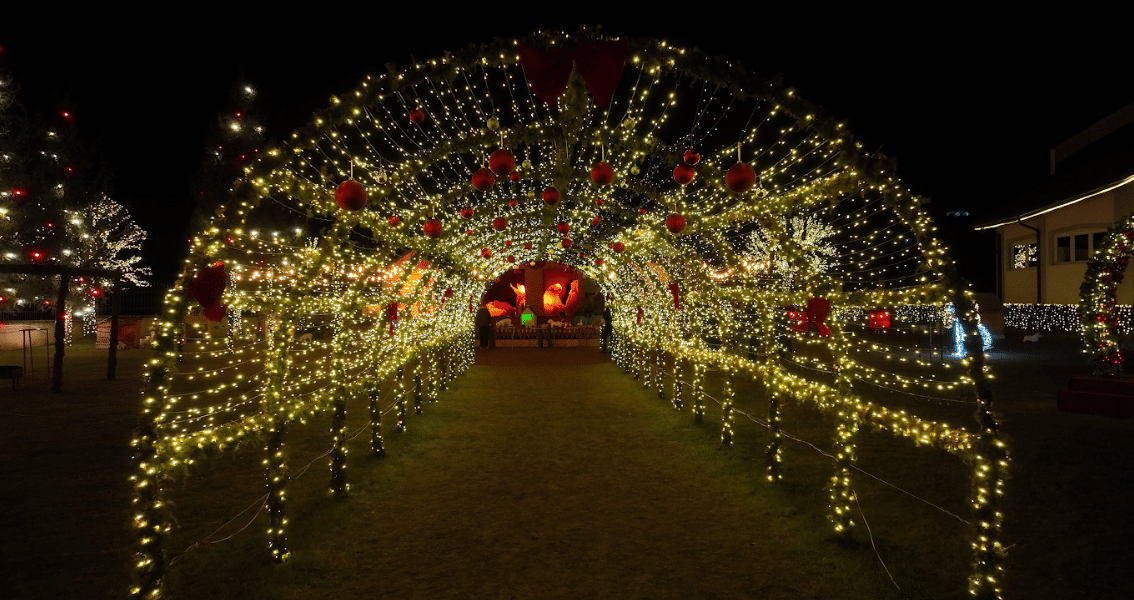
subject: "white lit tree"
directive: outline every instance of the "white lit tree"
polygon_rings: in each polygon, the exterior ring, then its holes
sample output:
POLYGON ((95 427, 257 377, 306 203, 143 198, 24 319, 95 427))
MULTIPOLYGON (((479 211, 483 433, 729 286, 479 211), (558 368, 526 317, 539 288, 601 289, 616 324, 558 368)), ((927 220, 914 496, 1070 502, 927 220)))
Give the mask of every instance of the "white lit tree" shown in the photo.
MULTIPOLYGON (((745 268, 752 276, 770 279, 786 290, 790 288, 800 265, 793 263, 782 242, 766 228, 759 228, 748 234, 742 261, 745 268)), ((837 251, 831 240, 835 233, 834 229, 826 222, 813 215, 797 215, 786 219, 784 223, 786 232, 802 256, 808 272, 815 274, 826 272, 834 266, 837 256, 837 251)))

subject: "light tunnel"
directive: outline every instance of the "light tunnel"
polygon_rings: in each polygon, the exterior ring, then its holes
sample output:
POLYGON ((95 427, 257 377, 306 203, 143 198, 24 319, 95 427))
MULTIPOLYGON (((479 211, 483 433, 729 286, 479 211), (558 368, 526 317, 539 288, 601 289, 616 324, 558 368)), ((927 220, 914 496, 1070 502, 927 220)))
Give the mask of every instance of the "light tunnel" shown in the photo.
MULTIPOLYGON (((851 529, 849 480, 855 434, 866 425, 970 459, 984 484, 970 498, 983 523, 970 585, 976 597, 998 597, 1000 470, 1007 458, 997 434, 979 349, 968 363, 926 374, 870 334, 870 314, 912 322, 935 320, 951 302, 973 340, 975 309, 917 196, 903 186, 888 158, 864 150, 843 124, 794 93, 729 59, 652 40, 615 39, 587 31, 540 34, 462 50, 366 79, 254 162, 206 228, 195 236, 180 278, 167 295, 144 395, 144 410, 135 440, 139 596, 157 595, 169 565, 162 539, 172 525, 161 488, 193 465, 251 438, 266 444, 272 558, 286 560, 284 435, 289 424, 341 410, 345 396, 366 394, 391 379, 435 393, 473 361, 473 319, 488 284, 526 265, 566 264, 585 276, 612 311, 619 360, 637 362, 633 368, 699 373, 708 367, 766 383, 774 417, 776 402, 793 400, 841 415, 835 436, 844 447, 830 488, 832 524, 841 533, 851 529), (870 399, 871 385, 926 394, 964 392, 978 409, 978 425, 919 417, 915 407, 886 407, 870 399)), ((768 466, 769 481, 781 477, 774 459, 768 466)), ((345 495, 344 479, 331 486, 345 495)), ((341 445, 341 423, 332 443, 341 445)))

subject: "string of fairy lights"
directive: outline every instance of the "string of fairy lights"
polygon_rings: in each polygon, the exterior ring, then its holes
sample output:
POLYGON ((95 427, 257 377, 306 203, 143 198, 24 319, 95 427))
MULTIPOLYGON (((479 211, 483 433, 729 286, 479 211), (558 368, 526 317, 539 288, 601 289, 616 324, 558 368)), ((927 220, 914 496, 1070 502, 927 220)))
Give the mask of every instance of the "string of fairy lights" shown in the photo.
POLYGON ((162 488, 211 455, 254 441, 264 444, 268 546, 274 562, 286 561, 293 552, 287 537, 288 426, 331 414, 331 491, 340 498, 349 495, 346 400, 369 395, 373 453, 385 453, 375 389, 394 390, 392 431, 405 431, 410 410, 418 411, 472 361, 473 315, 487 282, 522 264, 568 263, 596 282, 614 312, 615 360, 661 395, 669 366, 689 380, 671 391, 671 402, 705 423, 706 370, 723 375, 721 441, 733 442, 735 379, 758 379, 769 391, 768 480, 783 480, 779 405, 796 401, 836 416, 835 467, 829 487, 831 524, 842 535, 853 535, 855 439, 873 429, 953 453, 974 465, 974 566, 969 588, 975 598, 1000 598, 999 500, 1008 456, 997 434, 979 349, 960 367, 925 358, 895 338, 867 337, 861 325, 867 312, 886 308, 901 322, 902 307, 955 307, 969 339, 976 332, 972 296, 964 291, 917 198, 904 189, 884 159, 867 154, 845 129, 818 108, 732 62, 654 41, 609 40, 585 30, 573 34, 543 33, 466 50, 365 79, 354 92, 337 96, 306 126, 253 162, 216 219, 195 237, 180 280, 169 291, 157 335, 134 448, 138 546, 135 595, 158 598, 169 565, 164 546, 173 524, 162 488), (589 95, 604 84, 572 76, 550 102, 522 64, 531 47, 570 50, 584 44, 619 64, 608 99, 589 95), (977 389, 978 432, 872 402, 864 389, 910 390, 909 398, 951 397, 965 388, 977 389), (205 280, 227 282, 221 289, 205 289, 205 280))

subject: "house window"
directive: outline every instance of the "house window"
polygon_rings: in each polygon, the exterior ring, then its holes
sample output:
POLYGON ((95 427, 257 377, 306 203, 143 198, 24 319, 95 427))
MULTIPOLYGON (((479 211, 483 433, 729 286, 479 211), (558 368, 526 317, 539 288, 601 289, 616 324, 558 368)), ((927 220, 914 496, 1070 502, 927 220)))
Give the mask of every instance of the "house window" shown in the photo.
POLYGON ((1101 245, 1105 232, 1085 233, 1057 237, 1055 247, 1055 262, 1060 263, 1092 260, 1096 248, 1101 245))
POLYGON ((1029 244, 1018 244, 1013 246, 1013 269, 1019 269, 1031 267, 1035 267, 1038 262, 1038 257, 1037 246, 1034 242, 1029 244))

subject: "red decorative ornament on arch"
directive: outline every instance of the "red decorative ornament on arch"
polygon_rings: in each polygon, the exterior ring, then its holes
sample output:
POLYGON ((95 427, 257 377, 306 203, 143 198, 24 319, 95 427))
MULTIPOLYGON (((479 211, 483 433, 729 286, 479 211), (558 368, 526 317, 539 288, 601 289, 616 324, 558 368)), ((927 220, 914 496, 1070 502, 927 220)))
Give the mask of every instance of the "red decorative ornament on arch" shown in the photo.
POLYGON ((742 162, 738 162, 730 168, 726 174, 726 184, 729 189, 735 193, 744 193, 751 189, 755 184, 756 177, 753 169, 747 164, 742 162))
POLYGON ((509 176, 515 169, 516 164, 514 155, 509 151, 505 149, 498 149, 491 154, 489 158, 489 168, 495 175, 502 176, 509 176))
POLYGON ((555 187, 547 187, 542 193, 542 200, 545 205, 552 206, 556 205, 560 199, 560 193, 555 187))
POLYGON ((599 186, 610 184, 614 178, 614 172, 612 166, 605 162, 599 162, 594 165, 591 171, 591 178, 594 183, 599 186))
POLYGON ((357 181, 352 179, 343 182, 338 186, 334 194, 337 205, 344 210, 355 211, 359 210, 365 206, 367 202, 367 196, 366 191, 363 185, 357 181))
POLYGON ((674 180, 681 185, 685 185, 691 182, 695 176, 695 171, 692 166, 682 163, 675 167, 673 174, 674 180))
POLYGON ((473 187, 480 191, 486 191, 492 188, 495 183, 495 176, 492 171, 487 168, 481 168, 473 173, 471 180, 473 187))
POLYGON ((423 234, 430 239, 435 239, 440 237, 443 232, 443 227, 439 220, 435 219, 430 219, 423 224, 423 234))
POLYGON ((675 213, 673 213, 666 218, 665 225, 668 231, 673 234, 679 234, 686 228, 686 221, 683 215, 675 213))

